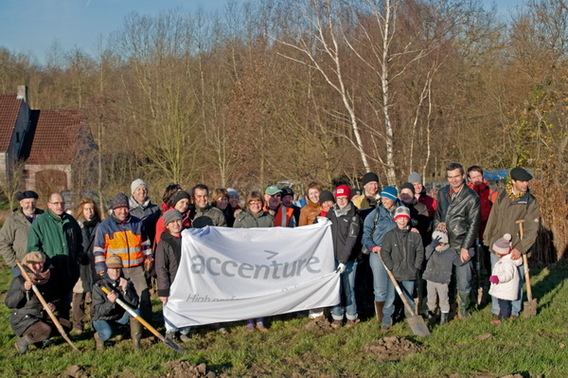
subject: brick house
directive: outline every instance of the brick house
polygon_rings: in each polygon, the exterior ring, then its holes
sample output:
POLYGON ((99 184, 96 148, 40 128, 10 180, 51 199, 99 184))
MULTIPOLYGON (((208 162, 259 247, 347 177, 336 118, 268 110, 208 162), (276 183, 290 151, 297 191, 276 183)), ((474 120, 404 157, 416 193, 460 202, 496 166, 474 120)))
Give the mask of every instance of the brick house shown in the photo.
POLYGON ((49 192, 73 189, 74 164, 82 142, 86 139, 81 136, 88 135, 82 112, 78 110, 33 110, 28 106, 27 86, 18 86, 17 94, 0 94, 0 179, 4 183, 14 177, 14 173, 19 169, 23 171, 20 179, 22 190, 32 190, 49 192))

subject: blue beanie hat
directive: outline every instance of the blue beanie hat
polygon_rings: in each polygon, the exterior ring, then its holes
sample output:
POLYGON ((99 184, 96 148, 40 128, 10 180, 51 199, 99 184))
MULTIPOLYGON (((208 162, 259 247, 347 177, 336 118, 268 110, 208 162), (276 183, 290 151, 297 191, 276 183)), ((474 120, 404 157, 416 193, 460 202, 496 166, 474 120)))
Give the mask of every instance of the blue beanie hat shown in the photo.
POLYGON ((386 186, 382 191, 380 195, 381 197, 385 197, 390 199, 394 201, 396 201, 398 196, 398 190, 393 186, 386 186))

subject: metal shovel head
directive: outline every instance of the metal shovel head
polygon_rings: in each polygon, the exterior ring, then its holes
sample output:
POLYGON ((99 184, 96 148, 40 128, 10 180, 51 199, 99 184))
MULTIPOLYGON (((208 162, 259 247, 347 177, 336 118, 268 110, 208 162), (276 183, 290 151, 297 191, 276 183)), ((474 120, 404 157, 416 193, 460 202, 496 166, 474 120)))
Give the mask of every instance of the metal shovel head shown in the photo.
POLYGON ((166 345, 173 349, 180 354, 185 354, 186 350, 177 344, 173 341, 167 338, 164 338, 163 340, 166 345))
POLYGON ((524 308, 523 312, 524 318, 530 318, 536 316, 537 312, 537 299, 531 299, 533 300, 525 301, 524 304, 524 308))
POLYGON ((406 320, 412 331, 416 336, 421 336, 423 337, 430 336, 430 332, 422 317, 418 315, 414 315, 406 318, 406 320))

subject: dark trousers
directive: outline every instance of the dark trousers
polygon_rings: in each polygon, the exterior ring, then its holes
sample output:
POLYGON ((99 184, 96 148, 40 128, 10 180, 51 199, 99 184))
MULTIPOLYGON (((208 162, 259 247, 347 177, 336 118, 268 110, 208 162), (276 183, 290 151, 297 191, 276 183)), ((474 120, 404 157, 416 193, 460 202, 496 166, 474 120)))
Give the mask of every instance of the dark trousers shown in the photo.
MULTIPOLYGON (((22 335, 22 336, 26 336, 34 343, 40 342, 58 334, 56 326, 50 322, 46 322, 40 321, 35 323, 26 329, 22 335)), ((62 318, 58 318, 60 323, 67 333, 71 328, 71 323, 66 319, 62 318)))
POLYGON ((512 301, 508 300, 500 299, 498 299, 499 311, 499 319, 506 319, 510 317, 511 316, 512 306, 512 301))

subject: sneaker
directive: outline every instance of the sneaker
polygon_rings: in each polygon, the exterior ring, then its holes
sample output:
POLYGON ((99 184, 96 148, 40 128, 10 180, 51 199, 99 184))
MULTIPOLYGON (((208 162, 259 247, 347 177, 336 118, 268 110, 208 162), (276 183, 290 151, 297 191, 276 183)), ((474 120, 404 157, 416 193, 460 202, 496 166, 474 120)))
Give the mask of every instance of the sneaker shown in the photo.
POLYGON ((246 330, 248 331, 246 332, 253 332, 254 330, 254 324, 252 323, 248 323, 247 326, 246 330))
POLYGON ((345 326, 346 328, 350 328, 354 326, 361 321, 358 318, 353 320, 349 319, 346 321, 345 326))
POLYGON ((83 331, 82 327, 78 326, 80 327, 73 327, 73 328, 70 334, 74 336, 78 336, 82 334, 83 332, 83 331))
POLYGON ((176 340, 176 332, 166 332, 165 336, 167 340, 168 339, 174 341, 176 340))
POLYGON ((181 334, 180 337, 180 341, 184 343, 192 341, 191 340, 191 339, 189 335, 187 334, 181 334))
POLYGON ((342 322, 343 324, 342 320, 333 320, 332 324, 331 322, 331 327, 335 329, 340 329, 342 326, 342 322))
POLYGON ((268 332, 268 330, 264 325, 263 323, 257 323, 256 327, 259 331, 264 333, 268 332))
POLYGON ((221 327, 217 329, 217 333, 218 332, 221 334, 225 335, 229 333, 224 327, 221 327))

